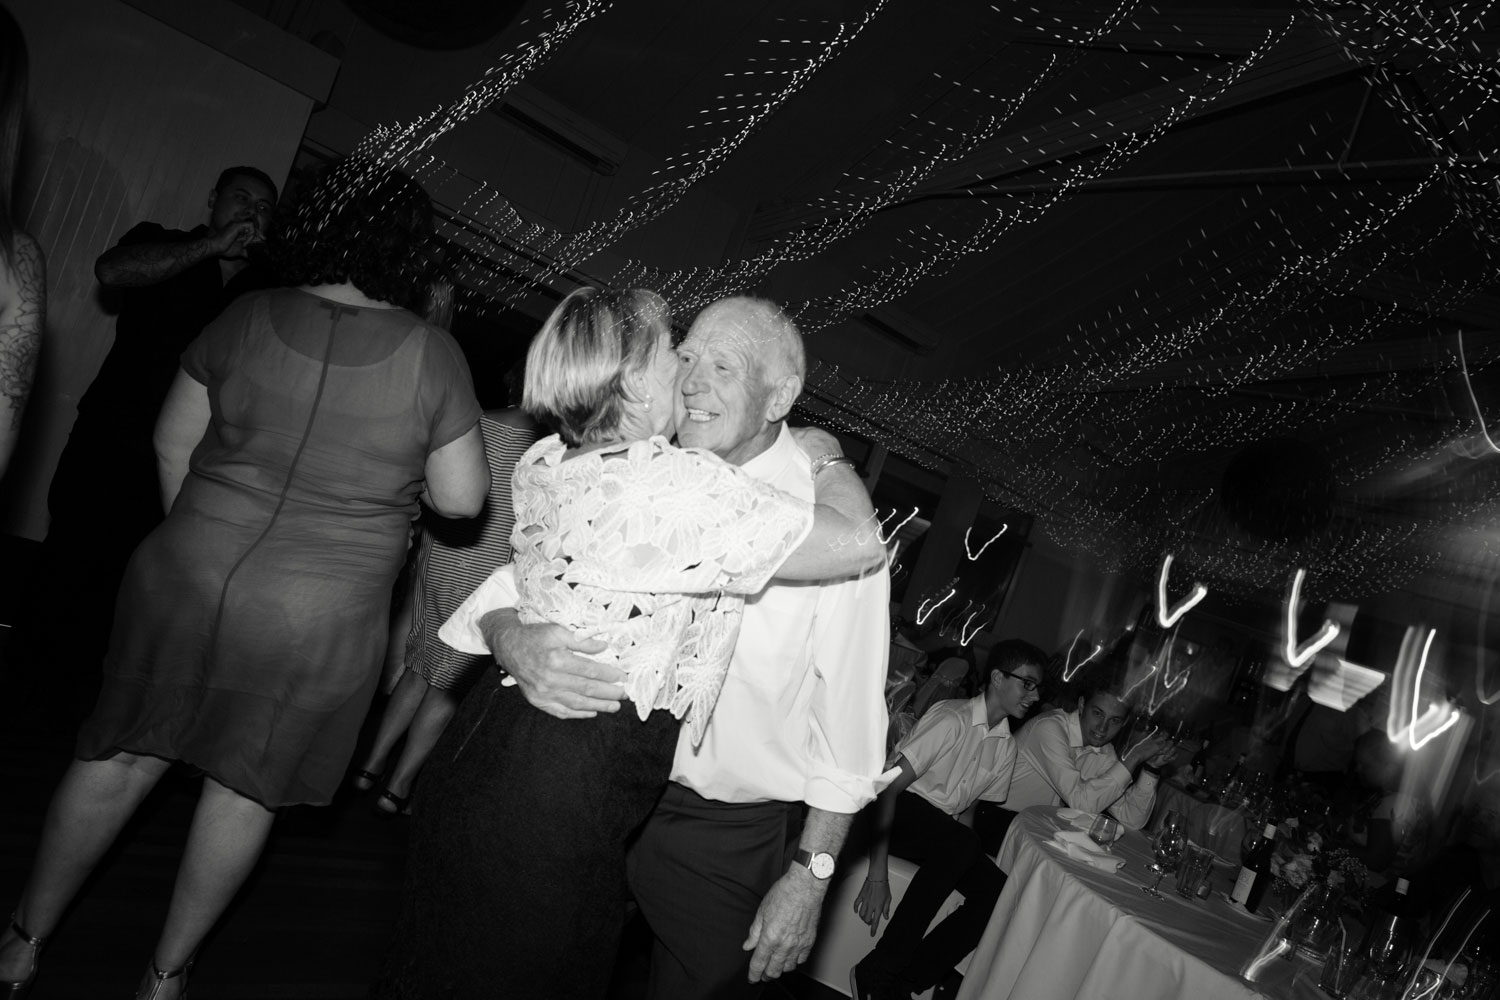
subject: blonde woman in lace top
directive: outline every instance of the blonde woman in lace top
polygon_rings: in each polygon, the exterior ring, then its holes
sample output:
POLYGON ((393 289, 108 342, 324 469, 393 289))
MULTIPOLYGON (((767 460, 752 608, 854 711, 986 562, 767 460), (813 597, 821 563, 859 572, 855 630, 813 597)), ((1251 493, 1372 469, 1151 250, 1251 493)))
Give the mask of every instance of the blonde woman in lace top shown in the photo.
MULTIPOLYGON (((606 990, 623 919, 624 848, 666 785, 682 719, 698 734, 709 718, 736 641, 744 600, 773 578, 815 580, 857 573, 884 558, 873 529, 829 505, 864 489, 850 469, 839 467, 820 477, 814 505, 784 494, 708 452, 670 445, 677 361, 665 302, 649 291, 606 292, 583 289, 564 299, 535 338, 527 355, 524 409, 560 431, 529 449, 514 472, 514 561, 467 601, 455 618, 514 603, 525 622, 543 621, 594 634, 605 647, 594 656, 623 670, 632 707, 586 719, 560 720, 533 707, 493 671, 478 684, 431 759, 417 798, 412 842, 413 870, 385 976, 372 995, 408 997, 451 995, 598 997, 606 990)), ((785 393, 788 408, 801 384, 776 384, 775 344, 767 344, 763 368, 768 399, 785 393)), ((838 446, 829 435, 806 443, 819 455, 838 446)))

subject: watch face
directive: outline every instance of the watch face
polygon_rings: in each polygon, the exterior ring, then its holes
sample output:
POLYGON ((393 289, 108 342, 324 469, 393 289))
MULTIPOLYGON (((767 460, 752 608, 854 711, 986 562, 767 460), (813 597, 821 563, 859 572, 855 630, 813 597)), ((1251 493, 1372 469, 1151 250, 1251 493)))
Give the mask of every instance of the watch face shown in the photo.
POLYGON ((831 855, 825 852, 820 852, 812 855, 807 867, 815 877, 821 880, 831 877, 835 868, 835 860, 831 855))

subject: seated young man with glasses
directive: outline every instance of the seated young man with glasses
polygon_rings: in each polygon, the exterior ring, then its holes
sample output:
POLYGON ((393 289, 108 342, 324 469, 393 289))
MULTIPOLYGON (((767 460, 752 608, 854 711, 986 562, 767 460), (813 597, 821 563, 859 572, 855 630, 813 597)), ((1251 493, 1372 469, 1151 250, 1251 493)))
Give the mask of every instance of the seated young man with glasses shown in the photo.
POLYGON ((1076 710, 1056 709, 1041 713, 1017 734, 1018 750, 1006 809, 1017 811, 1033 805, 1063 805, 1093 813, 1108 811, 1127 828, 1141 829, 1150 817, 1160 769, 1170 761, 1177 750, 1167 733, 1158 732, 1133 744, 1121 757, 1112 742, 1130 716, 1125 670, 1105 668, 1078 702, 1076 710))
POLYGON ((856 1000, 909 997, 938 983, 978 942, 1006 881, 973 828, 974 809, 980 801, 1005 802, 1017 753, 1007 720, 1022 717, 1036 703, 1046 657, 1040 649, 1019 640, 1006 640, 993 647, 986 662, 986 689, 975 698, 944 701, 931 706, 897 748, 893 764, 901 772, 873 803, 874 827, 867 878, 854 907, 875 934, 883 917, 891 917, 874 950, 851 971, 851 986, 856 1000), (919 866, 893 916, 890 912, 888 859, 890 852, 919 866), (924 936, 939 908, 955 889, 965 898, 963 904, 924 936))

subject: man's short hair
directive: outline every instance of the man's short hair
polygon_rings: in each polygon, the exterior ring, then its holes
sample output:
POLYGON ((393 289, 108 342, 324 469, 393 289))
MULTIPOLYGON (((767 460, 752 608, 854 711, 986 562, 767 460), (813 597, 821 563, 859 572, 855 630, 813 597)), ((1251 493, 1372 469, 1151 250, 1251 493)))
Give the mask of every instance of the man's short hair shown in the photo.
POLYGON ((1082 686, 1081 697, 1087 700, 1097 695, 1109 695, 1121 701, 1129 712, 1134 710, 1131 674, 1129 663, 1116 661, 1098 664, 1095 670, 1087 676, 1082 686))
POLYGON ((1012 674, 1028 663, 1037 666, 1039 670, 1044 670, 1047 662, 1047 655, 1038 647, 1023 640, 1013 638, 998 642, 991 648, 985 662, 985 673, 986 679, 995 669, 1012 674))
MULTIPOLYGON (((670 338, 670 309, 658 294, 644 289, 607 291, 586 287, 577 289, 562 300, 533 339, 526 355, 522 407, 533 417, 552 426, 571 447, 608 439, 618 428, 623 414, 625 377, 648 366, 662 338, 670 338)), ((659 405, 672 405, 664 399, 659 405)))
POLYGON ((252 179, 265 185, 271 191, 271 200, 274 204, 278 198, 278 187, 266 173, 257 168, 249 166, 236 166, 228 168, 221 172, 215 185, 215 193, 222 193, 233 179, 242 177, 252 179))
POLYGON ((732 296, 717 301, 705 308, 701 314, 732 310, 743 316, 754 327, 757 338, 763 341, 766 350, 756 352, 762 360, 762 373, 772 382, 787 375, 795 375, 800 382, 805 381, 806 369, 805 348, 802 335, 795 323, 777 303, 768 299, 750 296, 732 296))

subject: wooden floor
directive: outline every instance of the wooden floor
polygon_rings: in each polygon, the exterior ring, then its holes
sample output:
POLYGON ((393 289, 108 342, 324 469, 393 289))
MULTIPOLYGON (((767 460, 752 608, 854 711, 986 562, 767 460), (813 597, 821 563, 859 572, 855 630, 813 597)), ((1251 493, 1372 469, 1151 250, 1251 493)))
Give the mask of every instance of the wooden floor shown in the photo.
MULTIPOLYGON (((404 821, 376 819, 367 796, 347 792, 328 808, 289 808, 280 819, 262 863, 201 953, 192 981, 193 1000, 364 997, 389 935, 396 908, 405 842, 404 821)), ((199 784, 191 774, 173 772, 146 803, 47 946, 33 1000, 128 997, 145 966, 161 922, 199 784)), ((48 799, 69 758, 74 723, 65 707, 35 705, 14 683, 0 683, 0 894, 1 918, 23 883, 48 799)), ((638 927, 622 952, 613 1000, 640 997, 645 975, 638 927)), ((840 995, 796 974, 768 990, 768 1000, 827 1000, 840 995)))

